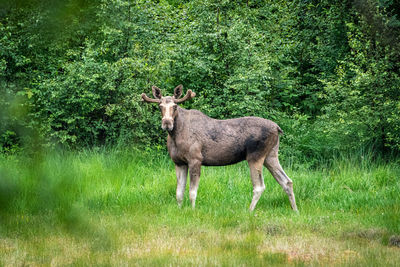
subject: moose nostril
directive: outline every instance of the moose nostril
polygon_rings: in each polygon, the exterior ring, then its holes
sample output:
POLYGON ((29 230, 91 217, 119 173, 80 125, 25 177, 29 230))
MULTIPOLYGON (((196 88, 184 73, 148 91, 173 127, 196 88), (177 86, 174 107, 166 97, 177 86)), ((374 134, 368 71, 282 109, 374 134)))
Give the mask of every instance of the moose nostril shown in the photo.
POLYGON ((164 130, 168 128, 170 130, 172 130, 173 126, 173 121, 168 119, 164 120, 162 120, 162 129, 164 129, 164 130))

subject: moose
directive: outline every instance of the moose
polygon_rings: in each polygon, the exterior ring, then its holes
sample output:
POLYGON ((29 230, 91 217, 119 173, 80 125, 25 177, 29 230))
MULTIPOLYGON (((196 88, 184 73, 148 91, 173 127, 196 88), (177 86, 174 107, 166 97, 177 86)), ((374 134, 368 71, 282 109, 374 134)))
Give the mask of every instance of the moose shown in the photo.
POLYGON ((141 96, 145 102, 158 104, 162 116, 161 127, 168 132, 167 145, 170 157, 175 164, 177 181, 176 196, 178 206, 182 205, 187 181, 188 169, 190 174, 189 200, 194 209, 196 200, 200 177, 201 166, 221 166, 233 164, 247 160, 250 170, 251 179, 253 187, 253 197, 249 209, 253 211, 265 188, 262 171, 264 166, 270 171, 272 175, 287 194, 293 211, 297 211, 292 181, 283 170, 278 160, 279 134, 283 134, 281 128, 273 121, 257 117, 245 117, 223 120, 212 119, 198 110, 190 110, 182 108, 177 105, 196 96, 196 94, 189 89, 184 97, 180 98, 184 87, 179 84, 174 90, 174 96, 162 96, 161 90, 157 86, 152 86, 152 91, 154 98, 149 98, 144 92, 141 96))

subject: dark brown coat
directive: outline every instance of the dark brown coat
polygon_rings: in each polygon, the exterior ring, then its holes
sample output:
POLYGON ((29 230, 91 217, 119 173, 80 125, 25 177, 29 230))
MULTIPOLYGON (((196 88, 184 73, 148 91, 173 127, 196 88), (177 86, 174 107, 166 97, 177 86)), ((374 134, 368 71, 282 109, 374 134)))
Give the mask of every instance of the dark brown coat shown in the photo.
POLYGON ((167 145, 172 160, 177 164, 188 164, 190 158, 195 157, 205 166, 221 166, 233 164, 245 160, 256 160, 271 151, 271 150, 278 140, 278 134, 282 132, 278 125, 272 121, 256 117, 246 117, 224 120, 217 120, 209 117, 197 110, 188 110, 178 107, 178 114, 175 118, 174 129, 168 135, 168 140, 167 145), (193 149, 195 145, 197 154, 189 153, 189 149, 193 149), (186 145, 191 143, 191 146, 186 145))

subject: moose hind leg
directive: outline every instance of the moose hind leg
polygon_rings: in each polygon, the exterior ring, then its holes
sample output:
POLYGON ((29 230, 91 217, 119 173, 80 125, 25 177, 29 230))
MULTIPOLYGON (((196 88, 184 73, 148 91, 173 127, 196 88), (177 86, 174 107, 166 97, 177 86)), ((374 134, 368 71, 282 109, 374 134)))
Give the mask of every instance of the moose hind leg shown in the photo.
POLYGON ((186 187, 187 178, 188 170, 188 166, 186 165, 175 165, 177 181, 176 196, 177 202, 179 206, 181 206, 183 201, 185 189, 186 187))
POLYGON ((293 184, 292 180, 288 177, 282 168, 280 164, 277 156, 270 156, 265 159, 264 164, 268 169, 277 182, 279 183, 288 196, 290 201, 291 207, 294 211, 298 211, 293 190, 293 184))
POLYGON ((252 211, 255 209, 256 205, 265 189, 264 178, 263 180, 262 170, 263 166, 262 161, 260 162, 256 162, 248 161, 249 165, 251 178, 253 186, 253 196, 252 201, 250 205, 249 210, 252 211))

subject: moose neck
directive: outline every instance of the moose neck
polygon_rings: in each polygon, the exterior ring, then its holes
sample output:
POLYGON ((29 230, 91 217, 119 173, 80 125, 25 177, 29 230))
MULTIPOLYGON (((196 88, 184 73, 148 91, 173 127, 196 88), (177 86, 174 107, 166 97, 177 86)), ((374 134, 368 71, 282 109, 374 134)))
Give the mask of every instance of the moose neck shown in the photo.
POLYGON ((177 111, 178 113, 175 118, 174 121, 174 126, 172 131, 168 131, 168 135, 172 138, 175 139, 179 134, 183 133, 185 128, 185 124, 188 123, 186 118, 188 113, 186 109, 179 107, 178 107, 177 111))

